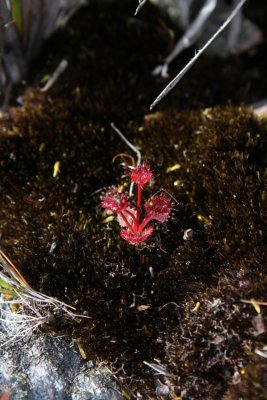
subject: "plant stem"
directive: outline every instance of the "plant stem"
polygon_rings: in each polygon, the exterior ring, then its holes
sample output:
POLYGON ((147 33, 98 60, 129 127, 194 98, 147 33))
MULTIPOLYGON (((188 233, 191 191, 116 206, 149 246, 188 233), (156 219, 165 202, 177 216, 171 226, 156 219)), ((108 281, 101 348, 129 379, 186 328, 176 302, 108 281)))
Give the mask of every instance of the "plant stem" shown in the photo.
POLYGON ((136 211, 137 209, 136 218, 136 229, 137 231, 139 226, 140 212, 141 207, 142 191, 142 186, 140 185, 138 185, 137 203, 137 206, 136 211))
POLYGON ((117 213, 121 216, 126 225, 132 233, 134 232, 133 228, 125 216, 122 212, 117 213))
POLYGON ((150 216, 146 216, 148 217, 145 217, 141 224, 139 226, 139 231, 142 232, 143 230, 150 221, 151 220, 150 216))
POLYGON ((124 212, 128 214, 132 219, 134 224, 135 227, 137 223, 137 221, 136 216, 130 211, 127 209, 125 209, 124 212))

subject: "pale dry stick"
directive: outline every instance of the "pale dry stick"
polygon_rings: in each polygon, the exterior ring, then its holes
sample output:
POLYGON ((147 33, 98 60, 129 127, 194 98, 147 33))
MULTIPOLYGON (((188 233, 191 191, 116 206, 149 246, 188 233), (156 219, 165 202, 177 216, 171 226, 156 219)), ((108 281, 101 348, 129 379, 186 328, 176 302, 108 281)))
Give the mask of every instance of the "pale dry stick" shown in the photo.
POLYGON ((136 153, 137 157, 137 165, 140 165, 141 163, 141 154, 139 150, 128 140, 120 130, 116 127, 114 123, 111 123, 110 125, 114 131, 118 134, 127 145, 136 153))
MULTIPOLYGON (((231 28, 229 29, 228 38, 228 45, 231 50, 235 49, 235 46, 237 42, 238 37, 242 28, 242 22, 243 18, 242 17, 242 13, 239 13, 235 18, 231 25, 231 28)), ((234 7, 237 3, 238 5, 238 0, 234 0, 234 7)))
MULTIPOLYGON (((137 166, 141 164, 141 152, 128 140, 120 130, 116 127, 114 123, 111 123, 110 125, 112 129, 116 132, 127 145, 136 153, 137 157, 137 166)), ((133 181, 130 186, 129 193, 130 198, 132 196, 133 188, 133 181)))
POLYGON ((170 305, 174 305, 178 308, 180 308, 177 303, 173 302, 169 302, 158 308, 159 312, 160 311, 164 308, 170 305))
POLYGON ((47 82, 44 87, 40 89, 41 92, 45 92, 49 90, 54 84, 58 79, 63 72, 65 71, 68 66, 68 61, 65 59, 63 59, 59 64, 47 82))
POLYGON ((262 350, 258 349, 256 349, 255 352, 256 354, 262 357, 267 359, 267 352, 263 352, 262 350))
POLYGON ((136 16, 140 10, 145 4, 147 0, 139 0, 139 4, 138 7, 137 7, 134 15, 136 16))
POLYGON ((234 9, 226 20, 215 33, 200 50, 198 50, 193 58, 186 65, 164 89, 157 97, 154 101, 150 106, 150 110, 151 110, 170 92, 177 84, 190 69, 202 54, 219 35, 224 30, 237 14, 243 6, 245 4, 246 0, 241 0, 234 9))
POLYGON ((267 114, 267 99, 264 99, 260 101, 253 104, 252 103, 253 110, 254 108, 254 113, 259 117, 265 117, 267 114))
POLYGON ((175 47, 169 55, 165 59, 163 64, 156 67, 153 72, 153 75, 158 75, 159 73, 162 77, 167 78, 168 76, 168 69, 171 62, 185 49, 189 47, 198 39, 202 32, 205 24, 207 20, 214 10, 217 4, 217 0, 206 0, 206 1, 195 19, 190 25, 183 36, 177 43, 175 47))
POLYGON ((165 375, 163 376, 173 377, 173 374, 167 372, 165 367, 154 363, 150 363, 146 361, 143 361, 143 363, 147 366, 151 368, 160 374, 165 375))
POLYGON ((241 299, 241 302, 244 303, 254 305, 254 304, 258 305, 262 305, 267 306, 267 302, 263 301, 258 301, 253 299, 251 300, 247 300, 241 299))

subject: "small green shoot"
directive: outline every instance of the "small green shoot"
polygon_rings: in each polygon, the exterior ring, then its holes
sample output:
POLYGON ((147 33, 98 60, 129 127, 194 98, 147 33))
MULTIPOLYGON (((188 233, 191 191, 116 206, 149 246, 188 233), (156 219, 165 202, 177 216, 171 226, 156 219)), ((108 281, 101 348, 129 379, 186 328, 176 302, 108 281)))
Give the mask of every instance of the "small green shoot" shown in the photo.
POLYGON ((13 20, 14 21, 18 31, 21 36, 23 35, 23 16, 21 0, 11 0, 11 13, 13 20))

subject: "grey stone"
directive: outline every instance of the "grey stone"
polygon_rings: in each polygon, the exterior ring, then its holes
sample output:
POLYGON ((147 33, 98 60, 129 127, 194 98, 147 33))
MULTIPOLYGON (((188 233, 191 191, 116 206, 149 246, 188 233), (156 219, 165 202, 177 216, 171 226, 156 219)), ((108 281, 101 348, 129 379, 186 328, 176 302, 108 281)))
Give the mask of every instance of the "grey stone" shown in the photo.
MULTIPOLYGON (((123 400, 123 396, 121 395, 117 384, 108 370, 102 367, 96 365, 91 361, 87 361, 83 360, 77 349, 75 343, 65 337, 50 337, 44 334, 36 333, 21 341, 19 341, 6 348, 2 347, 0 350, 0 394, 8 391, 11 394, 9 400, 123 400)), ((3 343, 7 338, 5 333, 1 331, 0 343, 3 343)))

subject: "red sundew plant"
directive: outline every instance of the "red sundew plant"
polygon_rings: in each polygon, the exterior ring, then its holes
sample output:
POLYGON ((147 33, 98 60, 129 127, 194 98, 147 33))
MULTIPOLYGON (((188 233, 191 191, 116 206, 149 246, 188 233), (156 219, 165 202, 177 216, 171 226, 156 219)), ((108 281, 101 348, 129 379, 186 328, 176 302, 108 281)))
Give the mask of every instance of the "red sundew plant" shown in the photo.
POLYGON ((151 181, 153 175, 148 164, 144 163, 131 169, 130 174, 130 179, 137 187, 137 199, 135 208, 130 203, 129 195, 125 193, 120 193, 115 189, 106 194, 105 198, 101 202, 102 207, 111 212, 117 214, 119 224, 122 228, 120 232, 120 235, 122 239, 132 244, 136 244, 144 242, 153 232, 153 226, 149 223, 153 220, 156 220, 162 223, 167 221, 171 210, 171 202, 166 195, 163 194, 151 197, 144 203, 145 215, 141 221, 142 201, 142 194, 144 186, 151 181))

